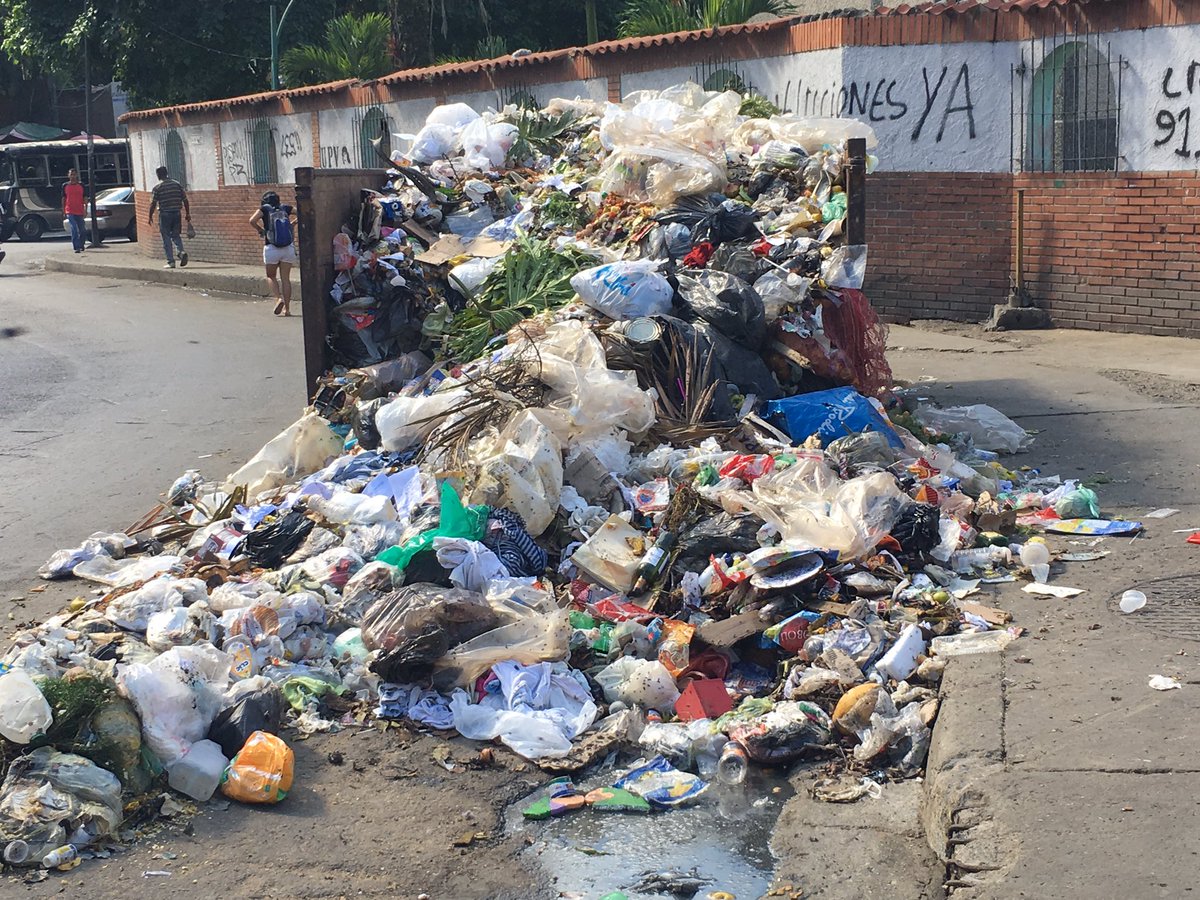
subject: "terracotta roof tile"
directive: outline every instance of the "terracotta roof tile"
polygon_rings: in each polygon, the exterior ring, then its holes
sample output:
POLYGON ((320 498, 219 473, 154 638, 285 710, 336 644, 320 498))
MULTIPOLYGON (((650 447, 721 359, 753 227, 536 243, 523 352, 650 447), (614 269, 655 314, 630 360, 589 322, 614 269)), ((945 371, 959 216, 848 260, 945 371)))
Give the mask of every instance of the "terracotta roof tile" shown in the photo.
POLYGON ((1088 0, 931 0, 927 2, 913 4, 903 3, 894 7, 882 7, 874 11, 876 15, 892 16, 899 15, 928 14, 935 15, 962 14, 981 9, 992 11, 1026 11, 1056 6, 1065 7, 1088 2, 1088 0))

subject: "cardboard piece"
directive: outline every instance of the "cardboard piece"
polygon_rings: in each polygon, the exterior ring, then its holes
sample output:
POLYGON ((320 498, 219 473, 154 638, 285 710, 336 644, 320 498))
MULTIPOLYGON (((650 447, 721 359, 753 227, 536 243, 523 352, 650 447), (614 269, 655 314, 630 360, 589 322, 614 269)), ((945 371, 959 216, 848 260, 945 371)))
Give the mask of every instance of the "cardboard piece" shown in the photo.
MULTIPOLYGON (((465 240, 459 235, 450 234, 436 238, 428 249, 416 256, 417 261, 431 265, 442 265, 460 256, 485 257, 495 257, 505 252, 506 244, 489 237, 478 237, 472 240, 465 240)), ((409 223, 405 223, 406 229, 409 223)))
POLYGON ((970 601, 961 601, 957 604, 962 611, 982 618, 990 624, 997 626, 1007 624, 1012 621, 1013 617, 1009 612, 970 601))
POLYGON ((739 641, 763 630, 764 624, 756 611, 739 613, 724 620, 706 622, 700 625, 696 633, 701 640, 713 647, 726 648, 731 647, 739 641))

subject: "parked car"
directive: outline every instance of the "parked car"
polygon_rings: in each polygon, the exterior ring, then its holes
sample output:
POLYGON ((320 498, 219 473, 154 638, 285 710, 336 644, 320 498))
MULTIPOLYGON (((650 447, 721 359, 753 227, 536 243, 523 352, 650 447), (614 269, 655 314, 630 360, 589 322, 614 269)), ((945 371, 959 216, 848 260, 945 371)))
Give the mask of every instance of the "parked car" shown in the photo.
MULTIPOLYGON (((136 211, 134 205, 134 192, 132 187, 119 187, 103 190, 97 195, 96 206, 97 224, 102 237, 124 237, 131 241, 137 241, 136 211)), ((91 221, 89 204, 86 210, 85 219, 90 233, 91 221)), ((63 228, 69 231, 69 222, 63 217, 63 228)))

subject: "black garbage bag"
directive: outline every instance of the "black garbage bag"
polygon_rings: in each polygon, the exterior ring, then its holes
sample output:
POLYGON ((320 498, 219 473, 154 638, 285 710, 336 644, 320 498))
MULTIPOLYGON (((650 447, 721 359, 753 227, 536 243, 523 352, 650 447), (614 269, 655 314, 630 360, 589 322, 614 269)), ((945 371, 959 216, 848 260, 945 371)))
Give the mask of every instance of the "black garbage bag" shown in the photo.
POLYGON ((225 756, 231 759, 243 746, 247 738, 255 731, 263 731, 277 735, 284 722, 287 704, 280 688, 273 684, 268 687, 245 694, 232 705, 219 713, 214 720, 208 732, 208 739, 220 745, 225 756))
POLYGON ((241 545, 241 551, 257 566, 273 569, 278 567, 297 550, 312 530, 315 524, 301 509, 293 508, 284 515, 268 523, 261 525, 246 535, 241 545))
POLYGON ((426 680, 431 674, 437 661, 451 648, 450 640, 444 629, 430 624, 423 630, 407 638, 390 650, 382 654, 369 665, 369 669, 385 681, 396 684, 406 684, 426 680))
POLYGON ((737 277, 751 285, 770 268, 769 264, 746 247, 732 244, 724 244, 715 251, 709 262, 709 269, 724 272, 737 277))
POLYGON ((684 308, 716 327, 721 334, 753 350, 759 350, 766 336, 765 312, 761 298, 748 283, 736 276, 722 271, 702 270, 690 271, 678 275, 678 293, 684 308))
POLYGON ((727 338, 713 325, 702 321, 694 324, 695 331, 711 343, 713 356, 724 370, 726 380, 735 385, 742 394, 756 394, 761 401, 781 398, 784 394, 775 376, 759 354, 727 338))
POLYGON ((379 410, 389 402, 390 398, 380 397, 372 400, 357 402, 351 410, 350 415, 350 424, 360 446, 367 450, 376 450, 380 445, 382 440, 375 424, 375 418, 379 410))
POLYGON ((703 568, 708 562, 709 557, 728 553, 748 553, 758 548, 757 533, 764 523, 762 519, 752 514, 733 516, 723 511, 713 516, 702 516, 692 528, 679 536, 677 548, 677 567, 681 570, 695 570, 693 564, 703 568))
POLYGON ((940 521, 940 513, 938 507, 921 503, 912 503, 902 509, 896 523, 890 533, 907 553, 926 552, 937 546, 940 541, 939 527, 940 521))
POLYGON ((692 195, 680 198, 674 206, 655 216, 655 220, 663 224, 680 223, 690 228, 693 243, 708 241, 716 245, 757 235, 759 231, 756 225, 758 214, 752 207, 739 201, 729 200, 720 194, 692 195))

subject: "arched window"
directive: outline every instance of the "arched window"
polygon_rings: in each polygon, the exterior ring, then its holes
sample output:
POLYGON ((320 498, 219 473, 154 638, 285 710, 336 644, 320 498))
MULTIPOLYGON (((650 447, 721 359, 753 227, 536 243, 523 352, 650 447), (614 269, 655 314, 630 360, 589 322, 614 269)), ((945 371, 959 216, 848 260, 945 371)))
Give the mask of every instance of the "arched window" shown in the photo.
POLYGON ((1091 44, 1075 41, 1059 46, 1043 60, 1033 77, 1029 110, 1025 170, 1046 172, 1109 171, 1116 169, 1118 153, 1118 98, 1108 58, 1091 44))
POLYGON ((274 131, 269 119, 264 118, 256 121, 250 132, 250 138, 253 176, 255 184, 278 184, 277 157, 274 131))
POLYGON ((163 164, 168 170, 170 176, 181 184, 184 188, 188 188, 187 158, 182 139, 176 129, 171 129, 167 134, 163 149, 163 164))
POLYGON ((372 106, 362 116, 359 131, 359 165, 364 168, 374 168, 384 165, 379 153, 386 157, 391 157, 391 126, 389 118, 380 107, 372 106))

